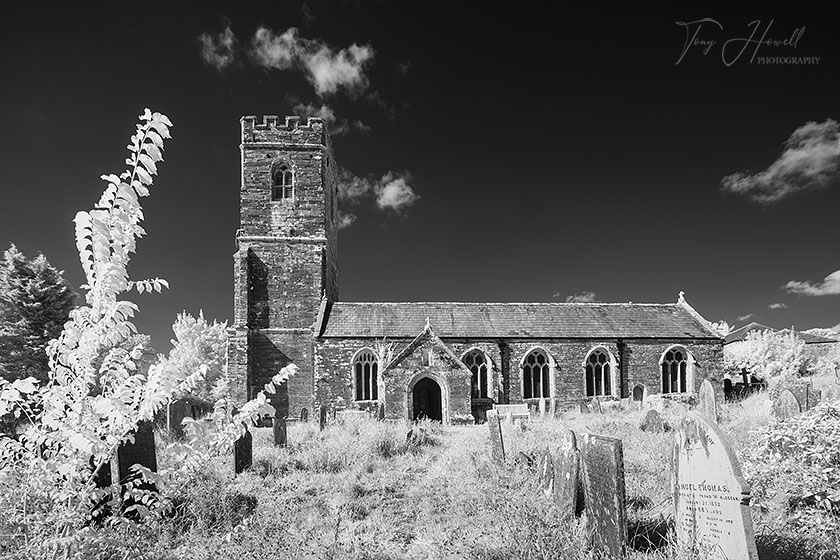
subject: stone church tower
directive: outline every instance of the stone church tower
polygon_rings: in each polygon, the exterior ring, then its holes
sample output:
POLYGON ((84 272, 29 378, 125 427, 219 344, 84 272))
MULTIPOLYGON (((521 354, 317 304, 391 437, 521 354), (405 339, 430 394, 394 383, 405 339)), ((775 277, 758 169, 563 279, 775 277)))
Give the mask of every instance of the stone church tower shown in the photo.
POLYGON ((326 125, 320 118, 309 118, 304 125, 298 117, 286 117, 283 123, 275 116, 265 116, 260 123, 252 115, 241 118, 241 146, 240 227, 236 235, 237 251, 234 256, 234 321, 229 333, 228 370, 233 378, 235 404, 240 404, 254 395, 285 365, 293 361, 299 368, 297 375, 281 386, 272 402, 279 417, 298 418, 302 409, 312 410, 315 394, 313 327, 323 302, 338 300, 337 249, 337 192, 336 169, 326 125))

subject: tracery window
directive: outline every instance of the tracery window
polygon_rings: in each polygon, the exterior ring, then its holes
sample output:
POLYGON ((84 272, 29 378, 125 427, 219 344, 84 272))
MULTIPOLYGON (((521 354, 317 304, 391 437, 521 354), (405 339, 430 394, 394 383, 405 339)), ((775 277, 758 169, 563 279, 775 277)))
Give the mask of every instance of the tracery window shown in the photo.
POLYGON ((586 395, 590 397, 593 396, 608 396, 612 394, 612 377, 615 373, 612 366, 613 361, 605 349, 601 348, 596 348, 589 353, 585 363, 586 385, 586 395))
POLYGON ((370 349, 366 349, 359 352, 354 359, 353 364, 355 383, 355 401, 378 400, 378 364, 374 354, 370 349))
POLYGON ((486 357, 480 350, 474 349, 465 355, 462 361, 472 373, 471 384, 471 398, 488 398, 488 366, 486 357))
POLYGON ((688 391, 688 353, 684 348, 676 346, 667 350, 663 356, 661 363, 662 385, 662 393, 680 393, 688 391))
POLYGON ((541 349, 533 349, 525 358, 522 365, 523 375, 523 398, 545 398, 550 396, 550 361, 548 355, 541 349))
POLYGON ((274 168, 272 175, 272 188, 271 195, 273 201, 292 198, 294 194, 294 174, 287 164, 280 164, 274 168))

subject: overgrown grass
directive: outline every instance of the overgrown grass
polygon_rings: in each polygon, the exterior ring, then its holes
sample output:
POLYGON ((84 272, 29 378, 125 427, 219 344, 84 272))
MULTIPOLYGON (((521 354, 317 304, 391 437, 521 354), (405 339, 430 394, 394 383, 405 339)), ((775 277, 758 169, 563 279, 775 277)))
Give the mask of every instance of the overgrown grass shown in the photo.
MULTIPOLYGON (((623 441, 628 512, 632 526, 657 507, 667 512, 670 506, 670 453, 674 433, 653 434, 638 429, 644 414, 635 410, 610 410, 601 415, 571 412, 558 419, 532 419, 525 428, 502 424, 508 459, 501 467, 491 461, 487 426, 441 426, 430 423, 415 425, 364 420, 319 430, 316 424, 289 424, 287 448, 273 447, 271 429, 254 429, 254 461, 251 469, 234 478, 231 458, 208 466, 204 473, 175 497, 176 508, 172 516, 133 534, 115 529, 100 532, 99 542, 120 543, 121 557, 213 559, 278 558, 418 559, 423 558, 509 560, 524 558, 594 559, 584 522, 562 510, 536 488, 536 469, 516 459, 520 452, 534 457, 541 449, 557 447, 567 429, 619 437, 623 441)), ((780 425, 771 418, 766 394, 722 406, 721 424, 753 480, 756 502, 753 512, 761 560, 789 558, 810 560, 838 558, 837 511, 815 508, 808 500, 790 501, 818 482, 818 471, 839 460, 830 445, 821 447, 823 455, 808 468, 798 465, 796 453, 776 454, 766 437, 769 432, 790 438, 807 433, 803 446, 817 447, 821 431, 838 429, 836 414, 780 425), (764 471, 751 467, 760 460, 764 471)), ((627 553, 631 559, 681 559, 705 557, 679 549, 666 541, 651 547, 638 546, 627 553)), ((663 409, 664 420, 674 426, 685 409, 678 405, 663 409)))

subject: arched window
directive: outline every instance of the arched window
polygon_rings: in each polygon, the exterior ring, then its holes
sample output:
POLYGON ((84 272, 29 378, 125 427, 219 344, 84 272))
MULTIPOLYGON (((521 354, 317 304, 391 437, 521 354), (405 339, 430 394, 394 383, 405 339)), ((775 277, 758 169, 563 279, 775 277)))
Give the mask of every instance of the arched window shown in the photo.
POLYGON ((272 188, 271 195, 273 201, 292 198, 294 193, 294 176, 292 170, 287 164, 283 163, 274 167, 272 174, 272 188))
POLYGON ((522 363, 523 377, 523 398, 546 398, 550 396, 550 361, 548 355, 541 349, 535 349, 528 353, 522 363))
POLYGON ((586 395, 590 397, 593 396, 608 396, 613 394, 613 376, 617 373, 615 370, 615 361, 609 353, 603 348, 595 348, 589 354, 585 361, 586 387, 586 395))
POLYGON ((685 348, 679 346, 675 346, 668 349, 663 355, 661 361, 662 393, 682 393, 688 391, 689 381, 689 354, 685 348))
POLYGON ((472 373, 471 386, 471 398, 488 398, 488 366, 486 357, 479 349, 473 349, 465 355, 462 361, 472 373))
POLYGON ((374 354, 370 349, 365 349, 357 353, 353 361, 353 365, 355 382, 355 401, 378 400, 378 364, 374 354))

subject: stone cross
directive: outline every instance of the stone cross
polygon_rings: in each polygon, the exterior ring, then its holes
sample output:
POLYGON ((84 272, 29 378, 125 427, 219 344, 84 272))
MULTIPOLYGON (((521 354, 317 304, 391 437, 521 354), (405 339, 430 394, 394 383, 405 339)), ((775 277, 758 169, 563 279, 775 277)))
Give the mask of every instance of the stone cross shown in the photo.
POLYGON ((556 451, 554 458, 554 500, 558 505, 563 513, 568 513, 569 516, 576 514, 579 510, 583 500, 579 469, 580 461, 580 454, 577 447, 576 437, 573 431, 567 430, 563 436, 562 441, 556 451))
POLYGON ((674 439, 671 471, 675 526, 678 544, 682 547, 699 549, 702 557, 726 559, 758 560, 750 509, 750 488, 742 476, 739 463, 723 433, 715 422, 696 412, 688 412, 681 422, 674 439))
POLYGON ((788 389, 784 389, 780 394, 777 400, 773 405, 773 412, 775 417, 780 420, 784 420, 800 414, 802 410, 802 408, 799 401, 792 391, 788 389))
POLYGON ((273 420, 273 428, 274 442, 275 446, 285 447, 287 444, 287 422, 286 418, 275 417, 273 420))
POLYGON ((594 434, 584 434, 579 443, 585 499, 585 507, 588 525, 593 539, 593 548, 615 558, 623 558, 625 548, 627 544, 627 521, 622 440, 594 434))
POLYGON ((504 463, 505 455, 501 424, 501 420, 496 411, 491 409, 487 411, 487 424, 489 429, 492 457, 495 463, 504 463))
POLYGON ((718 411, 714 389, 711 383, 708 379, 704 379, 700 387, 699 394, 698 411, 703 414, 709 419, 715 422, 719 421, 718 411))
POLYGON ((251 467, 253 458, 252 449, 252 436, 246 425, 245 427, 245 431, 242 437, 241 437, 234 442, 234 468, 235 474, 239 474, 248 468, 251 467))

